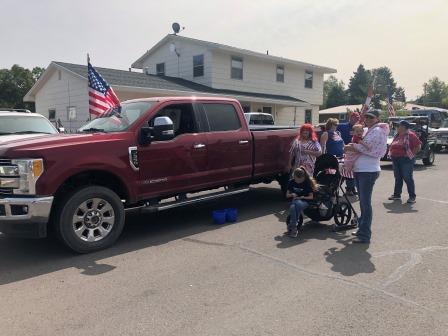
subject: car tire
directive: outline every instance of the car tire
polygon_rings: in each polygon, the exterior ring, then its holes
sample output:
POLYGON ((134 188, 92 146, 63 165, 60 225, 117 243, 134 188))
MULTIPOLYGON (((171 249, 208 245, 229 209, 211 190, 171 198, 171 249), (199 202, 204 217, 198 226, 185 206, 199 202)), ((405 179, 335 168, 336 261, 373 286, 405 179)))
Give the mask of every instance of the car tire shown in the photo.
POLYGON ((423 158, 423 160, 422 160, 424 165, 427 166, 433 165, 435 160, 435 153, 433 147, 429 148, 427 157, 423 158))
POLYGON ((114 244, 119 237, 123 229, 125 221, 125 211, 121 200, 115 192, 107 188, 99 186, 88 186, 76 190, 68 195, 63 201, 59 203, 54 223, 56 232, 59 239, 70 249, 78 253, 88 253, 104 249, 114 244))

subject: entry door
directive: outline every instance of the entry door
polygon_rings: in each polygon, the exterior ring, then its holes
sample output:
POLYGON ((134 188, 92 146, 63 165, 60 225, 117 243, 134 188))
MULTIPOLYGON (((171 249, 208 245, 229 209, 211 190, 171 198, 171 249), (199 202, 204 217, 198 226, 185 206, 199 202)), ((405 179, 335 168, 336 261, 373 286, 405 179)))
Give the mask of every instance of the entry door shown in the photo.
POLYGON ((209 165, 208 164, 209 175, 215 185, 225 185, 231 182, 241 181, 250 177, 252 173, 252 138, 250 133, 247 129, 247 125, 237 112, 234 105, 229 103, 204 103, 202 105, 206 121, 209 165))
POLYGON ((197 111, 192 104, 188 103, 182 104, 177 103, 163 107, 148 124, 152 127, 155 117, 167 116, 173 121, 174 125, 175 138, 167 141, 153 141, 150 145, 139 147, 139 152, 141 187, 141 193, 147 198, 151 198, 163 195, 172 195, 191 190, 192 186, 207 182, 208 159, 207 140, 206 134, 201 131, 200 119, 197 111))

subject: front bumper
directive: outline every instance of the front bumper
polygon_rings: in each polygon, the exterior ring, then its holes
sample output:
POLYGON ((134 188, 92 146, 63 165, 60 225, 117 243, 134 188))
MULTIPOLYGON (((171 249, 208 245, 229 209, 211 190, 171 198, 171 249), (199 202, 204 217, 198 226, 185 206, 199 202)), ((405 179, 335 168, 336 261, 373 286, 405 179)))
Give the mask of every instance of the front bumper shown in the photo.
POLYGON ((0 198, 0 232, 8 236, 31 238, 44 238, 47 234, 47 227, 54 198, 50 196, 51 197, 38 197, 22 198, 16 197, 4 198, 0 198))

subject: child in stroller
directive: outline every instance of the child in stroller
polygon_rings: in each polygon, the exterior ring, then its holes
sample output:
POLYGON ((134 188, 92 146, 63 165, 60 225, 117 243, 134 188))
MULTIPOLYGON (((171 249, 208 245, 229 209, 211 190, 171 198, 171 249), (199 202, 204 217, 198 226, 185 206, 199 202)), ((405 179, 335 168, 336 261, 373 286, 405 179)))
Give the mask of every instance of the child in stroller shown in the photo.
POLYGON ((316 181, 309 175, 305 168, 301 166, 301 167, 295 169, 293 173, 293 178, 288 182, 286 197, 292 200, 290 207, 289 214, 290 219, 287 224, 288 228, 287 234, 291 237, 295 238, 298 234, 297 222, 302 213, 308 206, 310 201, 314 198, 313 193, 317 191, 318 189, 316 181))
MULTIPOLYGON (((335 156, 328 154, 322 154, 316 161, 313 176, 314 178, 309 177, 309 184, 318 182, 312 190, 312 195, 308 194, 306 199, 300 199, 300 212, 297 211, 294 202, 290 205, 290 214, 287 219, 288 234, 293 237, 297 237, 298 231, 303 222, 303 217, 302 212, 309 218, 314 221, 327 221, 333 218, 335 223, 333 230, 345 230, 357 226, 358 216, 351 203, 341 186, 343 179, 339 171, 339 162, 335 156)), ((293 192, 288 188, 287 196, 294 197, 293 192)), ((289 184, 293 185, 291 180, 289 184)))

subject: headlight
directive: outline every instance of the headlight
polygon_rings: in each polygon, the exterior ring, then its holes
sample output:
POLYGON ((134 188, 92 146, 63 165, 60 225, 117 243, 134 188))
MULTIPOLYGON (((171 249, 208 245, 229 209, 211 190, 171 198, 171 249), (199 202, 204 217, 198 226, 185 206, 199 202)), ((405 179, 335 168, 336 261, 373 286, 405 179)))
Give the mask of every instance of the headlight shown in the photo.
POLYGON ((36 194, 36 183, 39 178, 44 172, 44 165, 42 159, 18 159, 11 161, 12 165, 17 167, 18 171, 19 179, 19 183, 18 187, 13 189, 13 194, 36 194))

